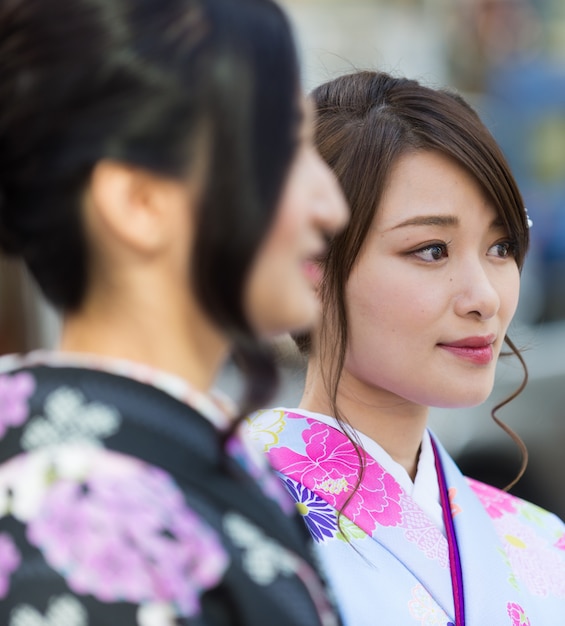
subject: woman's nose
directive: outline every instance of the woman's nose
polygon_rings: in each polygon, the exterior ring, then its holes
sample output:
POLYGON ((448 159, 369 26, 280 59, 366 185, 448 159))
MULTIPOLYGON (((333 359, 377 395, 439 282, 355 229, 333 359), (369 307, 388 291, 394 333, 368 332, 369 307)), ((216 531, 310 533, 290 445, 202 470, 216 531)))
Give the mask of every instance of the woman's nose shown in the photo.
POLYGON ((457 294, 455 307, 457 315, 464 316, 475 316, 486 321, 496 315, 500 307, 501 298, 495 283, 489 273, 488 269, 479 261, 472 264, 467 264, 461 268, 461 274, 457 279, 461 291, 457 294))

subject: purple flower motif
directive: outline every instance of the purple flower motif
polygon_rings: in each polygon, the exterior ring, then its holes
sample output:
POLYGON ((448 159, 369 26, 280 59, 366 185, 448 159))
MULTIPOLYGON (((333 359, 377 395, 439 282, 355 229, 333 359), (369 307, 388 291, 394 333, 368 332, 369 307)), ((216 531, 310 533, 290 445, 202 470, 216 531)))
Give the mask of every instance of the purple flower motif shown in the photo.
POLYGON ((22 372, 14 375, 0 375, 0 437, 3 437, 6 431, 10 427, 14 427, 22 425, 28 416, 28 400, 35 390, 35 382, 32 376, 26 372, 22 372))
POLYGON ((4 533, 0 533, 0 599, 5 597, 7 595, 9 588, 9 580, 10 576, 18 567, 21 561, 21 557, 11 537, 4 533))
POLYGON ((186 506, 182 493, 164 471, 107 451, 100 451, 96 465, 90 468, 88 477, 82 482, 66 479, 56 481, 46 494, 38 516, 28 524, 28 539, 42 551, 47 562, 66 578, 72 590, 81 594, 91 594, 104 602, 124 600, 137 603, 156 602, 174 602, 183 615, 191 616, 198 612, 200 592, 217 585, 227 566, 228 558, 214 531, 186 506))
POLYGON ((299 483, 289 478, 284 478, 283 482, 296 503, 298 511, 303 517, 306 524, 314 540, 318 542, 322 542, 327 538, 332 538, 336 535, 338 528, 335 510, 324 500, 299 483))

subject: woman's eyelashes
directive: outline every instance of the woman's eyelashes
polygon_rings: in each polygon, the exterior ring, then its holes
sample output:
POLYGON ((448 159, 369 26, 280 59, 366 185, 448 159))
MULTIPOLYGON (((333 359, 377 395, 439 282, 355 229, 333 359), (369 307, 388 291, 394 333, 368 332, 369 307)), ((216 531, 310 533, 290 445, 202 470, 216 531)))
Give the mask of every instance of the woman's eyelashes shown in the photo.
POLYGON ((427 263, 431 263, 440 261, 449 256, 448 250, 449 242, 433 242, 414 250, 411 251, 407 254, 427 263))
MULTIPOLYGON (((443 242, 440 241, 428 243, 406 253, 409 256, 414 257, 426 263, 437 263, 449 257, 450 253, 451 242, 443 242)), ((516 253, 516 244, 513 240, 505 239, 496 242, 489 247, 487 251, 487 256, 503 259, 510 258, 514 258, 516 253)))
POLYGON ((500 241, 491 246, 488 251, 488 254, 500 258, 514 258, 516 251, 516 244, 514 241, 506 239, 507 240, 500 241))

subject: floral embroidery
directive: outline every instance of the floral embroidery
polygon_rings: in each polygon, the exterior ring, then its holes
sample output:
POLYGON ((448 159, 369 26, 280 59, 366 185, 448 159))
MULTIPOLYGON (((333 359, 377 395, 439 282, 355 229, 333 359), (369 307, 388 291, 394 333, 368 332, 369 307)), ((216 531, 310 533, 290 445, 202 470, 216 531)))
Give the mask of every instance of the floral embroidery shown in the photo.
POLYGON ((258 443, 258 447, 265 453, 271 447, 279 442, 279 434, 283 431, 285 424, 285 414, 283 410, 268 410, 264 411, 258 411, 246 420, 246 425, 250 438, 258 443))
POLYGON ((521 522, 513 516, 508 516, 494 521, 495 527, 504 547, 511 568, 518 582, 524 584, 533 595, 544 597, 554 595, 558 597, 565 597, 565 559, 563 554, 554 550, 551 545, 531 528, 521 522))
POLYGON ((438 561, 440 567, 447 568, 449 564, 449 553, 447 540, 439 529, 419 507, 410 498, 402 497, 403 517, 403 521, 402 525, 407 540, 413 542, 429 559, 438 561))
POLYGON ((512 626, 531 626, 530 621, 525 614, 524 611, 520 605, 516 603, 508 603, 507 608, 507 612, 512 621, 512 626))
POLYGON ((515 504, 517 500, 512 496, 491 486, 485 484, 471 479, 467 479, 471 488, 475 493, 481 502, 488 514, 493 520, 501 517, 507 513, 516 513, 517 510, 515 504))
POLYGON ((396 526, 402 522, 402 512, 400 501, 402 490, 393 478, 373 459, 364 454, 365 470, 363 476, 363 481, 349 500, 349 497, 357 485, 359 466, 359 458, 351 443, 342 433, 324 424, 310 420, 306 422, 311 426, 301 434, 306 445, 306 455, 299 454, 287 447, 272 448, 267 452, 272 465, 279 471, 316 492, 335 508, 339 510, 343 508, 344 514, 370 535, 378 524, 385 526, 396 526))
POLYGON ((297 558, 293 554, 265 535, 262 530, 237 513, 231 512, 224 517, 224 527, 227 534, 232 540, 236 546, 243 550, 243 565, 248 575, 256 584, 264 586, 272 584, 279 575, 290 575, 297 572, 300 564, 297 558))
POLYGON ((7 429, 11 427, 17 427, 24 423, 28 415, 28 402, 35 389, 35 382, 31 374, 24 372, 12 375, 0 375, 0 438, 3 437, 7 429))
POLYGON ((93 445, 99 445, 99 439, 110 436, 118 430, 120 423, 120 417, 117 409, 98 402, 87 403, 85 397, 79 390, 66 387, 62 387, 48 395, 44 406, 47 417, 36 417, 31 420, 26 427, 21 440, 22 447, 26 450, 31 450, 42 447, 71 441, 86 442, 93 445))
MULTIPOLYGON (((47 474, 35 479, 44 486, 31 491, 40 501, 22 508, 28 516, 27 537, 30 542, 40 549, 49 565, 65 577, 70 588, 78 594, 91 594, 103 602, 124 600, 141 603, 159 601, 175 603, 183 615, 195 615, 199 610, 199 596, 202 590, 215 586, 227 568, 228 558, 215 533, 185 505, 183 496, 170 477, 163 471, 132 458, 91 447, 79 447, 75 445, 58 447, 20 457, 16 469, 22 469, 34 456, 43 457, 41 461, 32 463, 32 468, 47 470, 47 474), (49 451, 58 463, 49 460, 49 451)), ((17 499, 19 492, 26 491, 29 472, 10 473, 11 489, 17 499)))
POLYGON ((454 626, 445 613, 421 584, 417 584, 412 590, 412 598, 408 604, 410 615, 423 626, 454 626))
POLYGON ((324 500, 302 485, 289 478, 283 478, 283 481, 295 502, 299 513, 303 518, 312 536, 316 542, 322 542, 327 539, 335 537, 338 531, 338 526, 336 516, 336 511, 324 500))
POLYGON ((0 599, 6 597, 9 587, 10 575, 18 568, 21 561, 21 556, 11 537, 5 533, 0 533, 0 599))
POLYGON ((88 626, 89 621, 85 607, 75 598, 69 595, 64 595, 50 599, 45 616, 41 615, 36 608, 26 604, 20 605, 14 609, 11 615, 9 626, 88 626))

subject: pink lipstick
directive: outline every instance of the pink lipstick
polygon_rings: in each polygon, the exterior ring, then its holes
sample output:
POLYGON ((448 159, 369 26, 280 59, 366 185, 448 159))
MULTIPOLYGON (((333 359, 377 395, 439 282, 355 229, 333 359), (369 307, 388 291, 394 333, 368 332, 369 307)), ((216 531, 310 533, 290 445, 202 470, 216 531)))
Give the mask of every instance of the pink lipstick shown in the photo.
POLYGON ((482 336, 469 337, 459 340, 447 343, 442 343, 438 344, 439 347, 449 352, 455 356, 480 365, 488 365, 494 358, 493 344, 495 340, 495 335, 489 335, 480 337, 482 336))
POLYGON ((305 275, 312 284, 313 286, 317 287, 320 283, 322 279, 322 270, 320 266, 319 262, 310 260, 303 263, 303 271, 305 275))

